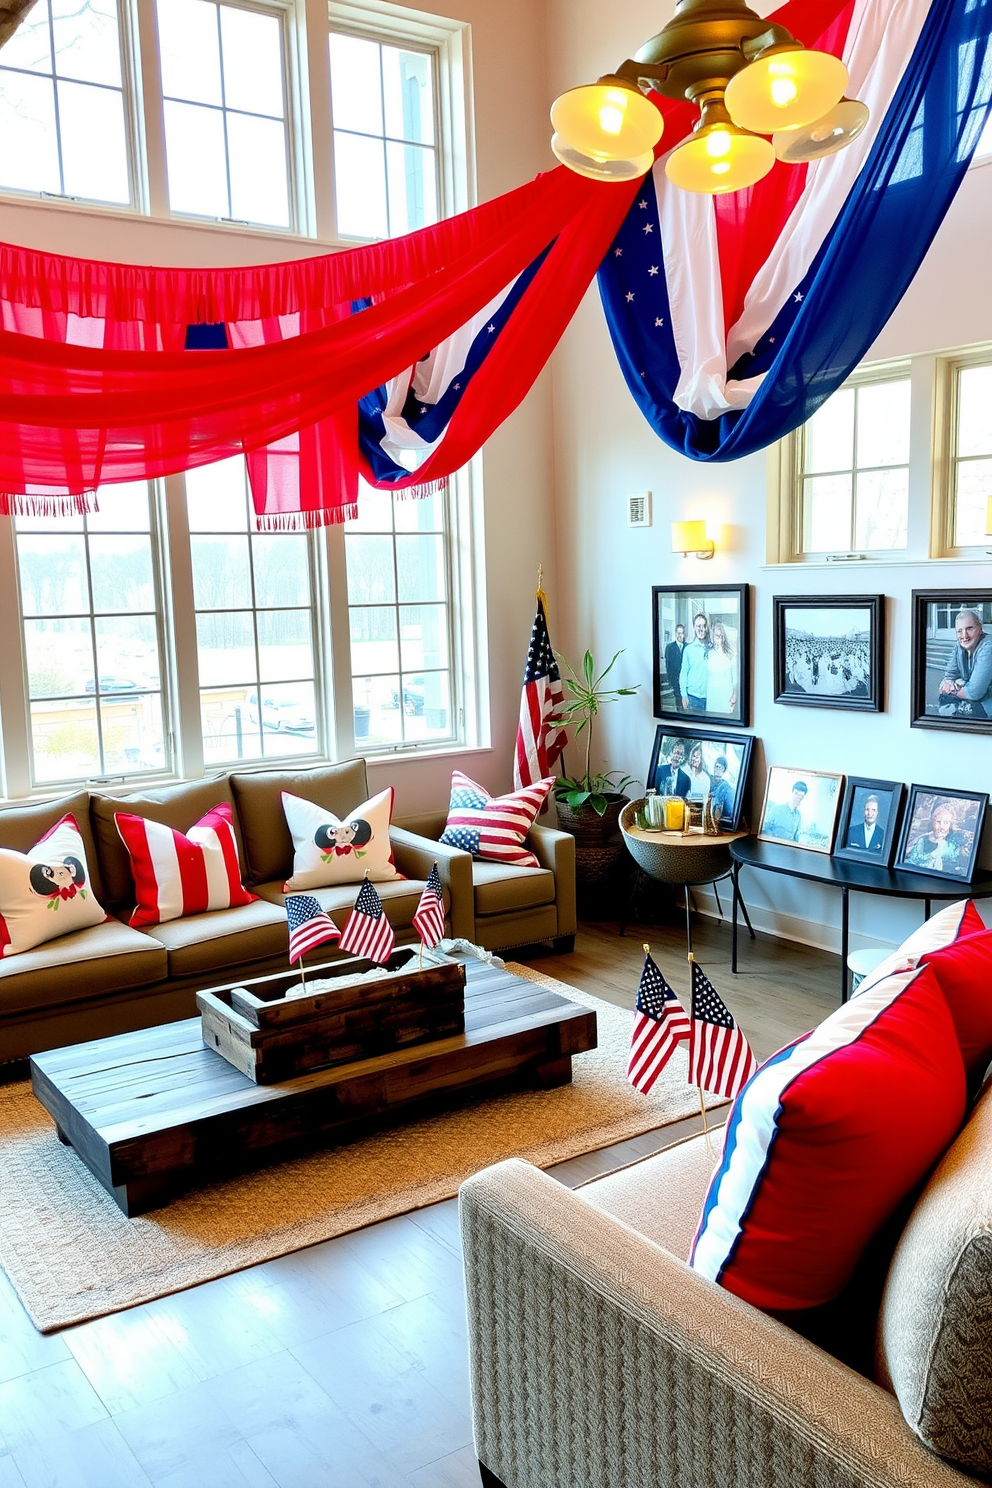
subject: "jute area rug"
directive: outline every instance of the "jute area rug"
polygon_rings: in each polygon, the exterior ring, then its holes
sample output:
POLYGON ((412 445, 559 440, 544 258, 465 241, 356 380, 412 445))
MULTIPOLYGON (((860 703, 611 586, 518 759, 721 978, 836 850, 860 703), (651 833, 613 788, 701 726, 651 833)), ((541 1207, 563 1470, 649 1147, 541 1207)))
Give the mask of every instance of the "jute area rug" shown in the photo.
POLYGON ((575 990, 520 964, 507 969, 597 1011, 599 1047, 574 1058, 572 1084, 552 1090, 511 1093, 485 1099, 323 1152, 308 1155, 195 1191, 137 1219, 128 1220, 72 1151, 58 1141, 52 1121, 24 1083, 0 1088, 0 1260, 36 1326, 45 1333, 168 1294, 455 1195, 464 1178, 492 1163, 516 1155, 544 1167, 679 1120, 698 1109, 698 1096, 686 1083, 686 1057, 681 1047, 648 1098, 633 1090, 625 1078, 632 1014, 575 990))

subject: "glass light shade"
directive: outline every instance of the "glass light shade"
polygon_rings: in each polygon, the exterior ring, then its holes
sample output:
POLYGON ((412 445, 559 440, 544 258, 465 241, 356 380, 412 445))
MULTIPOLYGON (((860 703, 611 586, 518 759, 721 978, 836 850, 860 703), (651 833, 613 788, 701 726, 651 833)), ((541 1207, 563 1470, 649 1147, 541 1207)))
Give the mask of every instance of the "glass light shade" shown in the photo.
POLYGON ((555 100, 551 110, 551 120, 562 147, 590 160, 611 161, 627 161, 641 157, 656 145, 663 132, 662 114, 636 87, 608 76, 593 84, 571 89, 555 100))
POLYGON ((804 163, 823 158, 840 150, 857 138, 866 126, 869 118, 869 110, 863 102, 844 98, 821 118, 802 128, 776 132, 771 139, 777 158, 789 164, 804 163))
POLYGON ((671 523, 672 547, 673 553, 706 553, 708 557, 713 551, 714 545, 707 535, 706 521, 695 520, 671 523))
POLYGON ((743 128, 762 134, 767 134, 804 127, 820 119, 843 98, 848 80, 848 70, 841 60, 828 53, 798 48, 790 51, 773 51, 758 58, 735 75, 727 84, 725 102, 733 120, 743 128))
POLYGON ((682 144, 672 151, 666 162, 666 174, 676 187, 696 193, 723 194, 747 188, 768 174, 775 162, 774 150, 767 139, 740 131, 732 125, 717 123, 699 128, 682 144))
POLYGON ((578 174, 597 180, 618 182, 637 179, 645 175, 652 167, 654 160, 653 150, 649 149, 642 154, 626 159, 604 159, 598 156, 582 153, 556 133, 552 138, 551 145, 556 158, 578 174))

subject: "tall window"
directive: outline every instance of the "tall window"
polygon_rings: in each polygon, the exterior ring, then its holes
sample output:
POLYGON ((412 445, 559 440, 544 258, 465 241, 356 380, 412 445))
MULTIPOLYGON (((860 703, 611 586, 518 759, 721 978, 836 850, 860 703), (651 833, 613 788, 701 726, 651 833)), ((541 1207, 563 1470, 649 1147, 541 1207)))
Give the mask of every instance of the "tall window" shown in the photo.
POLYGON ((17 518, 16 543, 28 698, 32 778, 38 784, 105 775, 159 772, 170 768, 163 717, 160 657, 161 643, 148 486, 144 484, 103 488, 99 494, 100 514, 60 520, 17 518))
POLYGON ((992 364, 959 367, 955 371, 954 423, 951 477, 952 547, 988 546, 989 502, 992 497, 992 364))
POLYGON ((170 204, 172 211, 282 227, 291 226, 285 84, 285 44, 283 15, 204 0, 158 0, 157 7, 164 103, 170 204))
POLYGON ((438 221, 438 172, 435 109, 434 58, 429 54, 367 38, 332 31, 329 38, 337 227, 340 234, 370 240, 399 235, 438 221))
POLYGON ((906 548, 909 503, 910 413, 910 381, 908 375, 892 379, 861 382, 841 388, 808 421, 798 442, 800 519, 797 525, 801 554, 893 551, 906 548))
POLYGON ((131 195, 121 58, 121 41, 116 0, 40 0, 0 52, 0 188, 53 193, 118 204, 130 204, 131 195))
POLYGON ((355 742, 357 748, 443 740, 455 737, 452 694, 451 625, 444 495, 412 500, 361 485, 358 515, 345 529, 355 742))
POLYGON ((311 571, 311 540, 306 533, 257 534, 250 531, 244 462, 239 458, 187 472, 185 476, 193 577, 204 763, 216 765, 273 756, 312 755, 322 752, 322 731, 318 723, 311 571))

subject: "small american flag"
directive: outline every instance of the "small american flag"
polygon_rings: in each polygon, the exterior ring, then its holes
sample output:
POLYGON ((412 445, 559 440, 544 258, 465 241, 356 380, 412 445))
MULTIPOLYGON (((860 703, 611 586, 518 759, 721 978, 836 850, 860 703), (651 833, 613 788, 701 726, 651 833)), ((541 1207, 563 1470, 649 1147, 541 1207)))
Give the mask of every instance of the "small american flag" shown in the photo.
POLYGON ((743 1033, 705 974, 693 958, 692 963, 692 1009, 688 1082, 712 1093, 734 1098, 757 1067, 757 1062, 743 1033))
POLYGON ((340 940, 340 948, 382 964, 388 960, 393 951, 395 938, 394 932, 385 916, 381 900, 367 877, 361 886, 356 903, 340 940))
POLYGON ((305 952, 321 944, 339 940, 341 932, 321 907, 318 901, 311 895, 296 894, 287 896, 285 900, 289 931, 289 958, 291 962, 301 959, 305 952))
POLYGON ((552 651, 543 601, 539 596, 525 665, 514 764, 514 785, 517 790, 544 780, 549 775, 565 744, 567 736, 564 728, 550 722, 565 700, 559 670, 552 651))
POLYGON ((679 1043, 690 1037, 691 1027, 686 1012, 650 955, 646 953, 638 991, 627 1078, 632 1085, 643 1094, 648 1094, 679 1043))
POLYGON ((443 937, 445 916, 442 886, 436 861, 432 867, 412 922, 425 948, 434 948, 443 937))

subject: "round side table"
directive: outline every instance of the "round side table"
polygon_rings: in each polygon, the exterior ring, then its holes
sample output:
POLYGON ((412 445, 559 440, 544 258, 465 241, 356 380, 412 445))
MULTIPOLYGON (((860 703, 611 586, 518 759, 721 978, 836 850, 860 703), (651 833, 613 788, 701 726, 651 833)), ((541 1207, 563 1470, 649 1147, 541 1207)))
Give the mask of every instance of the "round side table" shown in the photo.
MULTIPOLYGON (((646 829, 636 825, 637 812, 643 803, 642 799, 628 803, 620 814, 619 823, 625 845, 638 868, 647 876, 659 882, 683 887, 685 895, 686 925, 688 949, 692 950, 690 888, 717 882, 731 874, 732 866, 730 843, 749 834, 742 831, 714 835, 646 829)), ((625 935, 626 916, 621 919, 619 934, 625 935)), ((753 939, 754 933, 744 907, 745 918, 753 939)))

